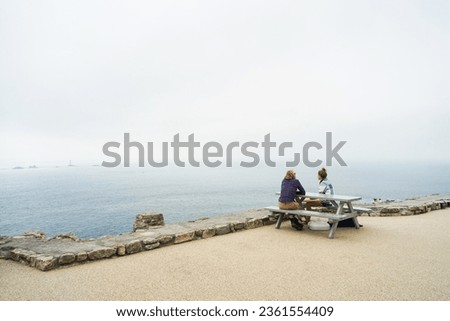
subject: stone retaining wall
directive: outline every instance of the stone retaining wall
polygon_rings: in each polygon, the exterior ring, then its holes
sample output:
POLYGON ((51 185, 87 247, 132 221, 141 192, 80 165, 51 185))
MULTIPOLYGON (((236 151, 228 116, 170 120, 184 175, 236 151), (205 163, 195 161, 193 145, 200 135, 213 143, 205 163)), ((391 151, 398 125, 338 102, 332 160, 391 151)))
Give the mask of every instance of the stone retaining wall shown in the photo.
POLYGON ((409 199, 401 201, 377 204, 370 205, 366 204, 366 207, 373 210, 369 213, 362 214, 362 216, 405 216, 423 214, 432 211, 446 208, 450 206, 450 197, 442 198, 424 197, 420 197, 422 198, 409 199))
MULTIPOLYGON (((138 214, 133 228, 134 232, 111 236, 83 240, 71 233, 62 234, 49 238, 42 232, 29 232, 22 235, 11 237, 0 237, 0 258, 13 260, 38 269, 42 271, 48 271, 60 267, 65 267, 107 258, 118 257, 155 249, 166 246, 176 244, 223 235, 260 227, 276 223, 276 218, 267 210, 252 210, 241 213, 214 218, 204 218, 194 221, 175 224, 165 225, 162 213, 153 212, 138 214)), ((365 207, 371 208, 373 212, 363 215, 374 216, 396 216, 421 214, 440 209, 450 206, 450 197, 444 197, 432 196, 382 204, 365 204, 365 207)))
POLYGON ((63 234, 49 239, 43 232, 29 232, 19 236, 0 238, 0 258, 13 260, 25 264, 43 271, 48 271, 59 267, 70 266, 97 260, 133 254, 175 244, 222 235, 255 228, 275 223, 276 219, 268 212, 263 210, 255 210, 222 217, 168 225, 164 225, 162 213, 151 213, 139 214, 134 225, 134 232, 113 236, 107 236, 96 239, 82 240, 71 234, 63 234))

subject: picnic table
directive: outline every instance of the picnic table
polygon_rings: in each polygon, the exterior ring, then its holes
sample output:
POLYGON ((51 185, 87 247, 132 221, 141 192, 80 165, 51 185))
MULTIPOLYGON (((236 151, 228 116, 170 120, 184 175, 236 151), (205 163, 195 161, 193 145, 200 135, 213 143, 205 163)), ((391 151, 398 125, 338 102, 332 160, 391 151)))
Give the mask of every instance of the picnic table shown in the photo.
MULTIPOLYGON (((324 200, 327 200, 332 206, 326 208, 330 210, 330 212, 323 212, 303 210, 283 210, 276 206, 265 207, 271 212, 278 215, 278 219, 275 227, 279 229, 283 220, 286 215, 295 215, 315 217, 325 218, 331 221, 331 227, 329 231, 328 238, 333 239, 339 222, 348 219, 352 219, 357 230, 360 226, 357 217, 359 213, 371 211, 369 209, 358 207, 354 207, 352 203, 362 199, 358 196, 334 195, 307 192, 303 195, 296 195, 296 199, 301 205, 305 198, 324 200)), ((281 193, 275 193, 278 195, 281 193)))

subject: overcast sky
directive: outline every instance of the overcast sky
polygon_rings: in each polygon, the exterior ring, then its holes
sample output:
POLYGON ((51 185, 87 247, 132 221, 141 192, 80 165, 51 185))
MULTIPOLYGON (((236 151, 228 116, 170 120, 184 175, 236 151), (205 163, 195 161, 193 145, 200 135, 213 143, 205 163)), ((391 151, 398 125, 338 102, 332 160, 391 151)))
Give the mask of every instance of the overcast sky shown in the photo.
POLYGON ((183 137, 193 133, 200 142, 261 141, 268 132, 276 142, 291 141, 300 151, 303 144, 311 140, 325 143, 325 132, 332 132, 336 141, 348 141, 340 154, 348 163, 359 160, 408 161, 450 160, 450 113, 450 3, 446 1, 211 1, 10 1, 0 0, 0 167, 76 163, 98 163, 107 158, 102 153, 103 143, 110 141, 123 141, 123 132, 129 132, 132 139, 143 142, 171 141, 176 132, 183 137))

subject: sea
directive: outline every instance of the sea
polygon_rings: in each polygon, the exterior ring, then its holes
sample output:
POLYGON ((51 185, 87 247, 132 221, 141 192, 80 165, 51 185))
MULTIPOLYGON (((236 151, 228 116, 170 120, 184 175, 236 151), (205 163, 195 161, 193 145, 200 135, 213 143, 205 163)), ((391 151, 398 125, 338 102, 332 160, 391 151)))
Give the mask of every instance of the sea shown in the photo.
MULTIPOLYGON (((9 236, 40 230, 50 236, 71 232, 82 238, 91 238, 130 232, 137 214, 154 211, 163 213, 166 224, 230 214, 277 204, 277 196, 286 168, 262 166, 249 169, 237 166, 212 168, 174 167, 155 168, 151 167, 107 168, 95 165, 83 166, 51 166, 43 168, 0 169, 0 235, 9 236)), ((396 200, 433 194, 450 195, 450 163, 398 163, 365 163, 327 167, 329 179, 333 184, 336 194, 362 196, 362 203, 371 203, 373 199, 396 200)), ((297 177, 308 192, 317 192, 317 177, 318 168, 297 167, 297 177)))

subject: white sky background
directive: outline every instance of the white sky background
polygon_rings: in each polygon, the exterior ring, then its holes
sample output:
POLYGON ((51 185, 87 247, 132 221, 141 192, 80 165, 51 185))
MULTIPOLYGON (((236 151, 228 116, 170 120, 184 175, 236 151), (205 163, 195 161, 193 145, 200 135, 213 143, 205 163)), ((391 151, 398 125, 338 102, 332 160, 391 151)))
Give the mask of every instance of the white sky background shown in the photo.
POLYGON ((129 132, 136 141, 171 141, 176 132, 185 138, 192 132, 200 142, 262 141, 264 135, 270 132, 275 142, 293 141, 298 150, 310 139, 325 143, 325 132, 331 131, 335 141, 348 140, 340 154, 349 163, 355 160, 412 161, 450 161, 449 139, 450 135, 449 107, 450 99, 450 5, 448 1, 153 1, 0 1, 0 167, 56 164, 71 161, 78 163, 98 163, 107 159, 101 152, 106 141, 123 141, 123 132, 129 132))

